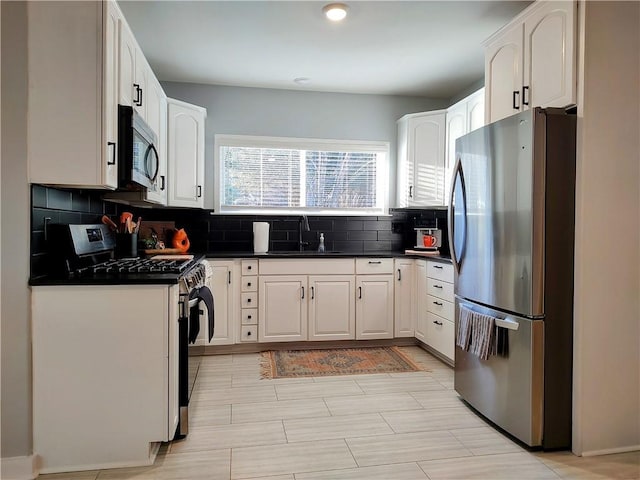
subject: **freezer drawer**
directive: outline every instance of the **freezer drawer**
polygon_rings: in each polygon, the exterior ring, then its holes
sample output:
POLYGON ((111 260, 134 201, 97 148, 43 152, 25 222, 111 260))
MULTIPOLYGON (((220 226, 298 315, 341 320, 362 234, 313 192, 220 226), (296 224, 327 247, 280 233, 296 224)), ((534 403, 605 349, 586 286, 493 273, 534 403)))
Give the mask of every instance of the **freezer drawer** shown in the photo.
MULTIPOLYGON (((487 418, 529 446, 538 446, 542 445, 543 427, 543 348, 544 321, 528 319, 509 315, 507 321, 514 322, 508 330, 508 353, 504 356, 490 356, 488 360, 482 360, 477 356, 456 346, 455 351, 455 371, 454 388, 465 401, 487 418)), ((477 312, 504 319, 508 315, 456 298, 455 309, 455 332, 459 327, 460 303, 477 312)))

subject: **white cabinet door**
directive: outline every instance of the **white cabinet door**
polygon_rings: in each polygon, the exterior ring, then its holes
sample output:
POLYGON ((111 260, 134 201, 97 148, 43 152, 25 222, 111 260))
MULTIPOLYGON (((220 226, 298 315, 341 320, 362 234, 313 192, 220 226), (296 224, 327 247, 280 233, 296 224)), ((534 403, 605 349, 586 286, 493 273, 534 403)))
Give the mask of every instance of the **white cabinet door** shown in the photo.
POLYGON ((453 362, 454 359, 455 340, 454 331, 454 323, 431 312, 427 312, 427 331, 426 335, 428 344, 434 349, 453 362))
POLYGON ((539 107, 565 107, 576 103, 576 16, 577 2, 570 0, 564 1, 537 1, 531 5, 510 24, 489 41, 485 53, 486 119, 488 124, 528 108, 539 107))
POLYGON ((168 184, 169 188, 167 204, 170 206, 203 208, 204 184, 204 170, 205 124, 206 112, 204 108, 171 99, 167 99, 168 120, 167 124, 168 132, 168 169, 169 173, 168 184))
POLYGON ((162 205, 166 205, 167 201, 167 141, 166 137, 167 133, 167 111, 166 96, 160 84, 153 75, 148 78, 146 89, 146 106, 147 122, 156 134, 157 138, 156 148, 158 152, 159 165, 153 188, 147 189, 147 200, 162 205))
POLYGON ((397 194, 399 206, 430 206, 443 205, 444 189, 445 120, 445 111, 435 111, 408 115, 398 120, 398 189, 397 194))
POLYGON ((234 289, 232 272, 234 263, 233 261, 207 261, 212 272, 212 276, 207 283, 212 292, 214 297, 214 336, 209 343, 208 319, 206 312, 201 318, 201 325, 208 325, 203 329, 204 335, 201 341, 210 345, 224 345, 234 343, 233 326, 233 320, 234 316, 233 307, 234 303, 233 298, 234 289))
POLYGON ((355 277, 351 275, 322 275, 320 276, 309 276, 308 281, 309 287, 308 308, 309 318, 309 340, 342 340, 355 339, 355 277))
POLYGON ((413 159, 414 168, 410 175, 409 188, 410 186, 409 206, 420 206, 443 205, 444 191, 444 161, 445 113, 435 113, 417 120, 409 122, 409 158, 413 159))
POLYGON ((415 337, 421 341, 426 343, 427 321, 427 275, 426 260, 416 260, 415 263, 415 302, 417 310, 416 315, 416 320, 415 337))
POLYGON ((123 105, 134 106, 134 99, 138 97, 138 92, 135 87, 136 81, 136 55, 138 47, 134 37, 123 17, 119 23, 119 103, 123 105))
POLYGON ((362 275, 356 277, 356 339, 368 339, 393 338, 394 333, 393 304, 393 295, 394 279, 393 275, 362 275))
POLYGON ((490 123, 506 117, 521 111, 522 104, 520 95, 523 79, 523 27, 522 23, 517 23, 487 47, 485 55, 485 87, 486 123, 490 123))
POLYGON ((540 2, 526 19, 524 27, 524 70, 523 103, 533 106, 545 107, 550 106, 562 107, 576 103, 576 84, 575 39, 576 5, 574 1, 551 2, 540 2))
POLYGON ((288 276, 276 275, 272 276, 259 276, 259 319, 258 338, 260 342, 302 341, 307 339, 307 297, 308 293, 306 275, 296 275, 288 276))
POLYGON ((466 102, 459 102, 447 110, 446 127, 446 151, 444 187, 445 191, 444 198, 444 204, 448 205, 449 201, 449 197, 451 177, 455 163, 455 140, 467 133, 467 106, 466 102))
POLYGON ((473 130, 484 125, 484 105, 485 99, 483 87, 477 91, 456 103, 447 109, 446 120, 446 153, 445 158, 444 205, 448 205, 450 200, 451 178, 456 159, 455 156, 455 145, 457 139, 473 130))
POLYGON ((395 259, 395 282, 394 297, 395 301, 394 332, 394 337, 414 337, 415 328, 414 277, 414 261, 411 259, 395 259))
POLYGON ((28 158, 29 182, 78 188, 92 188, 113 189, 117 188, 117 84, 118 72, 116 27, 120 13, 115 2, 27 2, 28 23, 27 40, 29 45, 28 66, 29 73, 28 146, 28 158))

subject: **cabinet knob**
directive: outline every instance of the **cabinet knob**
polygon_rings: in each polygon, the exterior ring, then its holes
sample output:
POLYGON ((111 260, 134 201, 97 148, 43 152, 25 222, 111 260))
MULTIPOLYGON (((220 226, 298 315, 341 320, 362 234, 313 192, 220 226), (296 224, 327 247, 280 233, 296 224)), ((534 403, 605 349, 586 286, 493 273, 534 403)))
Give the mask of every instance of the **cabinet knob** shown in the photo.
POLYGON ((247 318, 250 319, 252 318, 252 315, 248 315, 247 318))
POLYGON ((248 331, 247 334, 247 336, 251 336, 251 331, 248 331))
POLYGON ((251 298, 248 298, 247 301, 247 303, 251 303, 252 299, 251 301, 251 298))
POLYGON ((250 270, 253 268, 250 266, 248 266, 247 269, 250 270))
POLYGON ((251 287, 252 283, 251 285, 251 282, 248 282, 247 286, 250 287, 251 287))

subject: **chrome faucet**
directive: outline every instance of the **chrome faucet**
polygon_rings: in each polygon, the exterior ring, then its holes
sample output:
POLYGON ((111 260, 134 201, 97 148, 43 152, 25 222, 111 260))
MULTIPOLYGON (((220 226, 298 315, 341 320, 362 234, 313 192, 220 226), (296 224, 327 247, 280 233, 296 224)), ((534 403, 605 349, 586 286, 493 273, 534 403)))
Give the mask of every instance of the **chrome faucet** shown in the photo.
POLYGON ((305 246, 309 245, 309 242, 303 242, 303 231, 307 232, 311 230, 310 229, 307 216, 303 214, 299 219, 299 239, 298 243, 299 245, 299 251, 303 252, 305 246))

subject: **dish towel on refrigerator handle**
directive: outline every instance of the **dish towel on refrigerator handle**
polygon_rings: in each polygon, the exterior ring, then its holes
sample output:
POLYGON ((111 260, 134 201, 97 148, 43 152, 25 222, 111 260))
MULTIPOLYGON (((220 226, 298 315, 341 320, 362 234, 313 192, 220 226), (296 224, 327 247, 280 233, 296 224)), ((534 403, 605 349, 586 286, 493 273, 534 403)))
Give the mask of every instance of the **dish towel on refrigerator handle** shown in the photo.
POLYGON ((498 327, 495 323, 495 317, 479 313, 460 305, 460 310, 458 326, 458 330, 456 338, 456 346, 477 356, 483 360, 487 360, 490 355, 497 355, 506 356, 508 353, 508 331, 502 327, 498 327))

